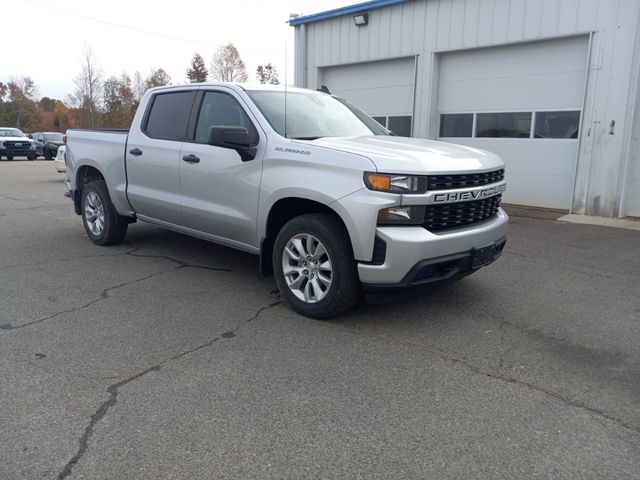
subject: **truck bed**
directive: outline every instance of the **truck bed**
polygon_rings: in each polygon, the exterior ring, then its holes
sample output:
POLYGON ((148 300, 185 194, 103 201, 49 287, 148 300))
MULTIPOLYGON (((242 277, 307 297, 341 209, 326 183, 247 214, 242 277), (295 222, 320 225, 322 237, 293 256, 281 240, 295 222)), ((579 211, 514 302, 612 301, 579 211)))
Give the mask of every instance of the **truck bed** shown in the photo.
POLYGON ((125 157, 128 129, 69 129, 67 133, 67 153, 70 164, 83 164, 89 167, 94 166, 98 171, 102 172, 109 187, 112 201, 119 212, 132 212, 126 197, 126 180, 125 157))

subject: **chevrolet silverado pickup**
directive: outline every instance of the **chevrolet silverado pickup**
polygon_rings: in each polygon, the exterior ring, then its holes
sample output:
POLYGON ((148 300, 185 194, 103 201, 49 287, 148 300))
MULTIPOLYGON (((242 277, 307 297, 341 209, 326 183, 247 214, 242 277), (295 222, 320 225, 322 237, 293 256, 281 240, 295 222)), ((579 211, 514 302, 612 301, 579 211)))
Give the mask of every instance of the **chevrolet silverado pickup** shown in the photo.
POLYGON ((281 295, 295 311, 312 318, 329 318, 347 311, 366 294, 367 299, 378 299, 457 280, 496 260, 505 246, 508 218, 499 205, 506 187, 503 161, 493 153, 447 143, 395 136, 346 100, 323 92, 292 88, 210 83, 152 88, 145 93, 129 130, 68 130, 66 155, 69 195, 90 239, 98 245, 115 244, 124 238, 129 223, 139 220, 259 255, 262 273, 273 274, 281 295))

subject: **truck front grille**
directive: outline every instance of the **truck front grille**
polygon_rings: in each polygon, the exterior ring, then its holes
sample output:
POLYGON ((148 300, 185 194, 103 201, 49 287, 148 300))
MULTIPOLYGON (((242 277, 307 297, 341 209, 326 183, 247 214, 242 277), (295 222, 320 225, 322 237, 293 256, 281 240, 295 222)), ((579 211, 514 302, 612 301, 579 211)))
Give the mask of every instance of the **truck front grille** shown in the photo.
POLYGON ((24 153, 25 154, 29 152, 31 146, 30 141, 27 140, 23 141, 4 141, 5 148, 9 154, 20 154, 24 153))
POLYGON ((497 195, 486 199, 465 202, 429 205, 425 206, 425 219, 423 225, 427 230, 434 232, 466 226, 484 220, 494 217, 497 213, 501 199, 501 195, 497 195))
POLYGON ((490 172, 466 174, 446 175, 430 175, 427 179, 427 190, 443 190, 482 186, 501 181, 504 179, 504 168, 490 172))

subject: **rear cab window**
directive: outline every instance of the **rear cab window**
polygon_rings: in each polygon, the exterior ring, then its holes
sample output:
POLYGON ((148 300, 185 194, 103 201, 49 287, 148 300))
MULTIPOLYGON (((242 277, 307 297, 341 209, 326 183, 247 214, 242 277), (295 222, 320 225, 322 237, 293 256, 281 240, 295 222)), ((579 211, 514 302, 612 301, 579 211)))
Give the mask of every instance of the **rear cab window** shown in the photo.
POLYGON ((160 139, 182 141, 186 139, 189 120, 194 101, 196 90, 181 91, 161 93, 154 95, 144 123, 143 132, 151 138, 160 139))

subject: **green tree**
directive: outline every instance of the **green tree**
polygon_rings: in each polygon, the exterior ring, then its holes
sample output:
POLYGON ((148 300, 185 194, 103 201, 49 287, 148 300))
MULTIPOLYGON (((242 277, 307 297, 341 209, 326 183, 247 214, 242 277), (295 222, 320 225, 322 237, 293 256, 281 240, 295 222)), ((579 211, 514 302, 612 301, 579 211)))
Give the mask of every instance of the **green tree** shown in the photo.
POLYGON ((46 96, 41 98, 38 102, 38 104, 42 110, 46 111, 47 112, 54 112, 57 100, 46 96))
POLYGON ((191 66, 187 70, 187 77, 190 83, 195 83, 206 82, 208 77, 208 72, 203 58, 199 53, 195 53, 191 61, 191 66))
POLYGON ((277 85, 280 83, 278 78, 278 74, 275 68, 269 63, 265 65, 259 65, 257 68, 256 77, 259 83, 264 84, 270 84, 277 85))
POLYGON ((213 56, 210 69, 212 79, 225 82, 246 82, 248 78, 245 65, 240 56, 239 52, 233 44, 231 43, 219 48, 213 56))

